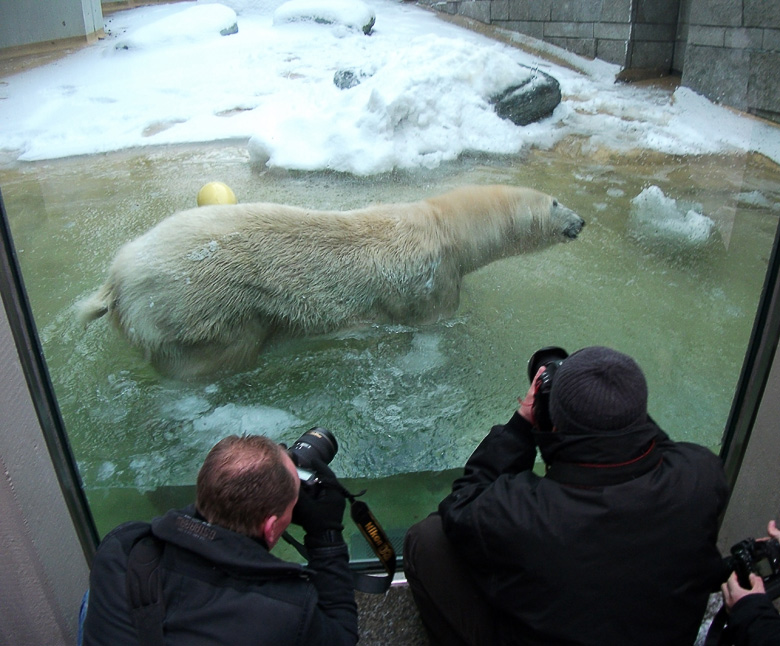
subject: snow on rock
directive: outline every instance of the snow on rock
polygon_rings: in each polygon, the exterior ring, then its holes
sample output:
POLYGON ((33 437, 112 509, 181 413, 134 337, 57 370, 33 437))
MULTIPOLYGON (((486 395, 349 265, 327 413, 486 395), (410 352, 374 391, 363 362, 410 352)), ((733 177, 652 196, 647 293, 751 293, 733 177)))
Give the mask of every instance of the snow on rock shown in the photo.
POLYGON ((375 23, 376 18, 375 11, 359 0, 332 0, 325 2, 318 0, 290 0, 277 8, 273 15, 273 25, 295 22, 310 22, 341 25, 351 29, 360 30, 366 34, 370 33, 375 23))
POLYGON ((204 37, 220 35, 230 35, 238 32, 237 17, 234 10, 221 4, 206 4, 192 6, 142 26, 126 34, 116 42, 115 49, 139 49, 159 46, 202 41, 204 37))
POLYGON ((264 127, 249 140, 249 151, 252 164, 299 170, 327 169, 364 175, 386 172, 395 168, 436 167, 443 162, 455 159, 466 150, 503 154, 516 152, 523 147, 523 133, 511 121, 500 118, 489 105, 489 99, 510 87, 524 84, 534 71, 519 65, 500 48, 436 37, 426 37, 413 40, 407 48, 391 53, 382 61, 375 61, 371 69, 358 70, 356 74, 367 77, 358 85, 341 91, 334 85, 317 99, 322 107, 289 95, 278 95, 254 112, 264 127), (294 138, 298 146, 283 145, 294 138), (276 105, 276 101, 285 101, 285 106, 276 105))
POLYGON ((549 116, 560 103, 562 97, 559 83, 553 76, 534 69, 532 73, 521 85, 512 87, 500 94, 491 98, 491 103, 494 103, 496 112, 500 117, 508 119, 518 125, 524 126, 549 116))

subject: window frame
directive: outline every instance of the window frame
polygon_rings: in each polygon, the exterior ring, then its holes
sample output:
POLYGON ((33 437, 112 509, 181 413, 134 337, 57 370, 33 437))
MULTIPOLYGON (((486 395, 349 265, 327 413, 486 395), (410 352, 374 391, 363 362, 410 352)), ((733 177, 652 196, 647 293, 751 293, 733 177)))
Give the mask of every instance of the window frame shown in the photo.
POLYGON ((56 397, 26 291, 0 187, 0 293, 14 340, 17 352, 51 461, 65 501, 88 564, 91 565, 99 540, 98 531, 89 506, 56 397))

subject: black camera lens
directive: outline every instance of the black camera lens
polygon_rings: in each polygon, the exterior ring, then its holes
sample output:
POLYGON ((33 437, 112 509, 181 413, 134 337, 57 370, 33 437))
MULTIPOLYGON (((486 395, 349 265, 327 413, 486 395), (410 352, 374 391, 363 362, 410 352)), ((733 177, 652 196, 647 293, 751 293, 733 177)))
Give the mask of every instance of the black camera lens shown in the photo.
POLYGON ((532 384, 539 369, 544 366, 545 370, 540 377, 540 381, 534 397, 533 410, 536 428, 543 431, 551 431, 553 426, 549 410, 549 400, 554 374, 569 354, 562 348, 555 346, 549 346, 537 350, 529 359, 527 368, 529 380, 532 384))
POLYGON ((528 362, 527 368, 529 381, 533 382, 534 378, 540 367, 544 366, 546 367, 552 364, 560 365, 561 362, 568 357, 568 353, 563 348, 555 346, 549 346, 540 349, 533 353, 528 362))
POLYGON ((299 477, 303 483, 309 484, 318 482, 317 475, 312 466, 312 461, 317 458, 326 464, 331 462, 338 450, 338 445, 334 435, 329 430, 319 427, 315 427, 303 434, 288 450, 288 454, 296 466, 299 477))

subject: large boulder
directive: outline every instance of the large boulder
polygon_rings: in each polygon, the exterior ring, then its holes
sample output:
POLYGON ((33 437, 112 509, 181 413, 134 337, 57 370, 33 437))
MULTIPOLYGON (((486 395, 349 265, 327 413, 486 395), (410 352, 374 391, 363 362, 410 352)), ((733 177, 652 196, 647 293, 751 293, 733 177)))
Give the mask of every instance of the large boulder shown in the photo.
POLYGON ((509 119, 515 124, 523 126, 541 119, 550 115, 561 101, 561 92, 559 83, 554 77, 535 69, 522 84, 510 87, 498 95, 490 98, 496 113, 502 118, 509 119))

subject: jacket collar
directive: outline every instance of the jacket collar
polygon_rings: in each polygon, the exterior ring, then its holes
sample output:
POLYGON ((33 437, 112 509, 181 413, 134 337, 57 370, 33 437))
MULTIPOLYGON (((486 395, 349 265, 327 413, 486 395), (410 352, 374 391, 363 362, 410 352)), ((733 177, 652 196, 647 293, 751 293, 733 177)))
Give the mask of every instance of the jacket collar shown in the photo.
POLYGON ((285 562, 270 554, 264 544, 260 541, 207 522, 196 514, 194 504, 181 510, 171 510, 161 517, 156 518, 151 522, 153 534, 163 540, 193 552, 216 565, 231 569, 238 569, 248 575, 306 576, 309 571, 299 564, 285 562))
POLYGON ((651 419, 646 423, 623 431, 587 434, 574 434, 534 431, 534 437, 547 467, 546 477, 561 483, 577 486, 605 486, 619 484, 641 476, 656 468, 662 460, 662 455, 657 446, 657 441, 667 437, 651 419))

